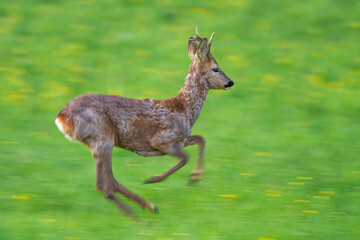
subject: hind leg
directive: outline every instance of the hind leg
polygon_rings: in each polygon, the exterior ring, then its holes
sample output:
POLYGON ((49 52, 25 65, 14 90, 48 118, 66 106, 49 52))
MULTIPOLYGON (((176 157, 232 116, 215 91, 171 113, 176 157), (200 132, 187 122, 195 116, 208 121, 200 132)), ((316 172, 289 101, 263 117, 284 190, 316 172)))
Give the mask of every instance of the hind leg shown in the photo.
POLYGON ((158 210, 154 204, 145 200, 118 183, 115 178, 113 174, 112 167, 112 150, 114 145, 112 141, 101 141, 99 142, 93 142, 89 144, 92 150, 92 153, 96 163, 96 185, 98 189, 104 193, 106 197, 114 202, 124 213, 129 215, 133 215, 133 212, 119 199, 115 195, 116 191, 122 194, 129 199, 134 201, 140 205, 140 206, 145 207, 154 212, 158 212, 158 210))

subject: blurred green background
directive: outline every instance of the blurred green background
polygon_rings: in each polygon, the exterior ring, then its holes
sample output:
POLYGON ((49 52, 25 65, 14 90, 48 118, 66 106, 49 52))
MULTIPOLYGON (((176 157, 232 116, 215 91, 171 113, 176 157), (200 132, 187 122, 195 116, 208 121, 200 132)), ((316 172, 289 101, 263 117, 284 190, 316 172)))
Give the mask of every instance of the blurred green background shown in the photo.
POLYGON ((151 240, 244 239, 266 240, 291 239, 359 239, 360 207, 360 142, 360 2, 353 0, 284 1, 278 0, 205 1, 87 0, 79 1, 61 0, 40 0, 24 1, 15 0, 0 2, 0 239, 147 239, 151 240), (207 38, 215 30, 212 52, 222 68, 236 83, 230 91, 211 91, 192 133, 203 135, 207 142, 205 153, 206 173, 198 186, 187 186, 188 175, 194 167, 197 156, 197 146, 186 148, 191 157, 189 164, 162 183, 151 185, 141 184, 145 179, 168 169, 177 162, 169 157, 143 158, 125 150, 115 149, 113 158, 115 174, 119 182, 160 207, 160 215, 155 215, 126 200, 144 222, 138 223, 125 216, 95 188, 95 166, 88 149, 78 143, 68 142, 56 127, 54 121, 60 109, 72 98, 85 93, 117 94, 128 97, 164 99, 177 95, 183 84, 190 62, 187 53, 187 39, 195 33, 195 25, 199 28, 200 35, 207 38))

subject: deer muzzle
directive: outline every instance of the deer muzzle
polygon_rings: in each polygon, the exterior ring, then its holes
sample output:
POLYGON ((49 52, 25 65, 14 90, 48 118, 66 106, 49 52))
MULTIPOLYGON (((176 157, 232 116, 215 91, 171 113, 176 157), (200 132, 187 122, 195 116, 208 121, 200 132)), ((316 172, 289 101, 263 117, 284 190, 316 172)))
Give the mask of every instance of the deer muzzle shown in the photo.
POLYGON ((227 89, 230 89, 234 84, 235 83, 231 80, 224 86, 226 90, 227 89))

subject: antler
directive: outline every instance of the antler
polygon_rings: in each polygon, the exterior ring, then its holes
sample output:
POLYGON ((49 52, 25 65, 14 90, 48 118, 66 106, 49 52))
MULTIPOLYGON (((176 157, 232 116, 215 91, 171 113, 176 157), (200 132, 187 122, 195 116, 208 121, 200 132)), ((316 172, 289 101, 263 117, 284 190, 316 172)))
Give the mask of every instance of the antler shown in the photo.
MULTIPOLYGON (((199 41, 200 42, 203 38, 200 37, 197 26, 196 29, 196 34, 195 39, 199 41)), ((216 32, 213 32, 208 42, 209 49, 211 46, 213 37, 215 33, 216 32)))
POLYGON ((195 37, 197 41, 198 39, 199 43, 203 38, 200 37, 197 26, 196 28, 196 37, 195 37))
POLYGON ((213 37, 215 33, 214 31, 211 35, 210 40, 209 38, 208 45, 210 49, 211 46, 213 37))

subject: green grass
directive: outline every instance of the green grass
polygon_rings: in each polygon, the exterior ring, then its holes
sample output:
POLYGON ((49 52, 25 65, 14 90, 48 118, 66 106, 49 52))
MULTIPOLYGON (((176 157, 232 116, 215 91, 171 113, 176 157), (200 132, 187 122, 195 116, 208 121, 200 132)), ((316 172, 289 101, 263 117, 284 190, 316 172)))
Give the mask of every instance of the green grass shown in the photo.
POLYGON ((360 205, 360 121, 360 2, 355 0, 283 1, 244 0, 240 1, 177 1, 111 0, 55 1, 45 0, 23 1, 4 1, 0 7, 0 239, 150 239, 194 240, 201 239, 359 239, 360 205), (203 135, 207 142, 205 153, 206 173, 198 186, 187 186, 188 175, 194 167, 197 155, 197 147, 186 148, 191 157, 189 164, 162 183, 151 185, 141 184, 145 179, 168 169, 176 162, 170 157, 143 158, 125 150, 116 149, 113 156, 115 175, 121 183, 160 207, 160 215, 154 215, 130 202, 126 201, 144 222, 139 224, 125 216, 95 188, 95 167, 89 150, 81 144, 68 142, 55 126, 54 120, 58 112, 69 100, 83 93, 117 94, 129 97, 165 99, 176 95, 182 86, 190 61, 186 52, 188 36, 195 34, 195 26, 199 27, 200 35, 208 37, 215 30, 212 52, 222 68, 236 83, 231 91, 211 91, 192 133, 203 135), (27 196, 23 200, 15 196, 27 196))

